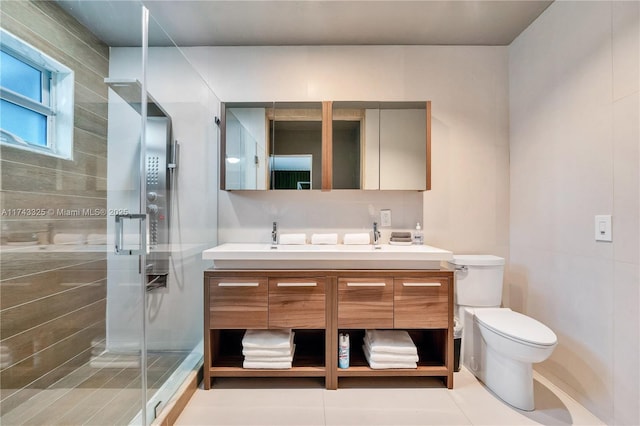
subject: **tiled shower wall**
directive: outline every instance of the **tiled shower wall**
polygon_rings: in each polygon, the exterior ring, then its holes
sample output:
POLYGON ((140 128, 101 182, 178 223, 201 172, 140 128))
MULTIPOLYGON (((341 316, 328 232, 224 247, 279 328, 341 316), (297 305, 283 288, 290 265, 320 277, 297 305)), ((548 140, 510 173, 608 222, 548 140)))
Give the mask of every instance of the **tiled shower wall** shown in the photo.
POLYGON ((103 81, 108 72, 109 48, 51 1, 3 1, 0 5, 0 25, 6 30, 47 54, 75 71, 74 146, 73 160, 63 160, 2 146, 0 150, 1 184, 0 200, 2 209, 44 208, 54 212, 44 217, 2 215, 2 242, 0 257, 0 343, 3 363, 0 369, 1 399, 0 412, 6 413, 27 398, 90 359, 92 343, 101 343, 105 334, 106 274, 106 250, 88 251, 85 245, 64 251, 57 249, 61 234, 104 234, 106 230, 106 216, 88 217, 64 214, 60 209, 106 209, 107 119, 107 88, 103 81), (32 246, 19 246, 20 242, 34 237, 40 244, 32 246))

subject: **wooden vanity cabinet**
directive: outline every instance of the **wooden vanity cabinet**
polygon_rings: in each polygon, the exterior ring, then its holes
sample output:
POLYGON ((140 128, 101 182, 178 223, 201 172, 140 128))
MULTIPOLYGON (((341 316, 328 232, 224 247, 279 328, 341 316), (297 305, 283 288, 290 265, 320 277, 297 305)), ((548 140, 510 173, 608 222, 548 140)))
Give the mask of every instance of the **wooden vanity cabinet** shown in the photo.
POLYGON ((453 388, 453 271, 447 270, 240 270, 208 269, 204 275, 205 341, 204 387, 208 390, 214 377, 324 377, 327 389, 336 389, 341 377, 426 376, 442 377, 447 388, 453 388), (246 329, 275 329, 292 328, 295 332, 296 351, 292 368, 280 370, 242 369, 242 337, 246 329), (397 369, 375 370, 368 366, 362 350, 365 329, 402 329, 408 331, 417 347, 420 360, 416 369, 397 369), (338 369, 338 336, 339 332, 349 332, 351 337, 350 357, 351 363, 348 369, 338 369))
POLYGON ((210 269, 204 273, 204 388, 209 390, 214 377, 324 377, 327 388, 336 388, 332 381, 333 363, 337 363, 337 359, 329 355, 336 351, 329 325, 332 314, 334 296, 332 286, 328 285, 328 276, 311 271, 233 270, 220 270, 210 269), (243 369, 242 338, 246 329, 279 329, 294 328, 296 348, 292 368, 279 370, 271 369, 243 369))

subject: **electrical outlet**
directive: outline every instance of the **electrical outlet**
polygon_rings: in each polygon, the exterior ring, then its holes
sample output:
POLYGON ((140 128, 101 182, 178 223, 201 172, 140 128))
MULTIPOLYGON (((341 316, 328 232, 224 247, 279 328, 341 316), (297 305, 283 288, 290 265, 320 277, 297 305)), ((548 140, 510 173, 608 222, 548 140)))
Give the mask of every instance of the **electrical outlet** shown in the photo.
POLYGON ((384 227, 390 227, 391 225, 391 210, 389 209, 385 209, 380 211, 381 222, 381 226, 384 227))

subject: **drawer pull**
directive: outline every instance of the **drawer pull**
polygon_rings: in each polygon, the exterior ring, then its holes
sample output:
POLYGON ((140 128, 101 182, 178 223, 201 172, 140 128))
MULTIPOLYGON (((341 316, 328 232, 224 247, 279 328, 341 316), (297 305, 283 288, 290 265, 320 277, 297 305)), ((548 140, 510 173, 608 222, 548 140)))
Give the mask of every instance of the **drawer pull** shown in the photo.
POLYGON ((243 282, 235 283, 221 282, 217 284, 220 287, 258 287, 260 283, 254 282, 243 282))
POLYGON ((317 283, 313 282, 278 282, 276 287, 317 287, 317 283))
POLYGON ((411 283, 403 282, 403 286, 408 287, 441 287, 442 285, 441 283, 437 282, 419 282, 411 283))
POLYGON ((348 282, 347 285, 349 287, 385 287, 387 283, 382 282, 378 282, 364 283, 366 282, 360 283, 356 283, 348 282))

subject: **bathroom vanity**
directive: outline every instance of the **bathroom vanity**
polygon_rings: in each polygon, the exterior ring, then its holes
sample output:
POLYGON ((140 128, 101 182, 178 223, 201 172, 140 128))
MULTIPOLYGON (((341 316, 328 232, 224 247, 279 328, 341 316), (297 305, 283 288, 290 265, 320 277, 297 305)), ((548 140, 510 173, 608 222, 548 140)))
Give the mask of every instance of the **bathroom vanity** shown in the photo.
POLYGON ((271 251, 267 245, 253 245, 253 249, 240 250, 236 245, 226 244, 203 252, 203 259, 214 259, 214 267, 204 272, 205 389, 209 389, 215 377, 324 377, 327 389, 337 389, 341 377, 422 376, 442 377, 447 388, 453 388, 453 270, 440 268, 440 260, 450 259, 452 253, 427 246, 398 248, 389 246, 378 249, 368 246, 346 249, 340 246, 302 246, 294 249, 281 246, 271 251), (296 347, 292 368, 279 370, 261 369, 246 369, 242 367, 242 337, 245 329, 277 329, 290 328, 294 330, 296 347), (400 329, 408 331, 418 350, 419 360, 417 369, 394 369, 374 370, 369 367, 362 350, 365 329, 400 329), (350 334, 350 366, 346 369, 338 368, 338 335, 345 332, 350 334), (377 258, 378 267, 374 268, 364 259, 359 263, 354 258, 365 258, 364 253, 377 258), (341 261, 344 268, 331 268, 331 258, 341 261), (291 251, 297 251, 297 266, 291 251), (425 269, 416 268, 420 263, 425 269))

